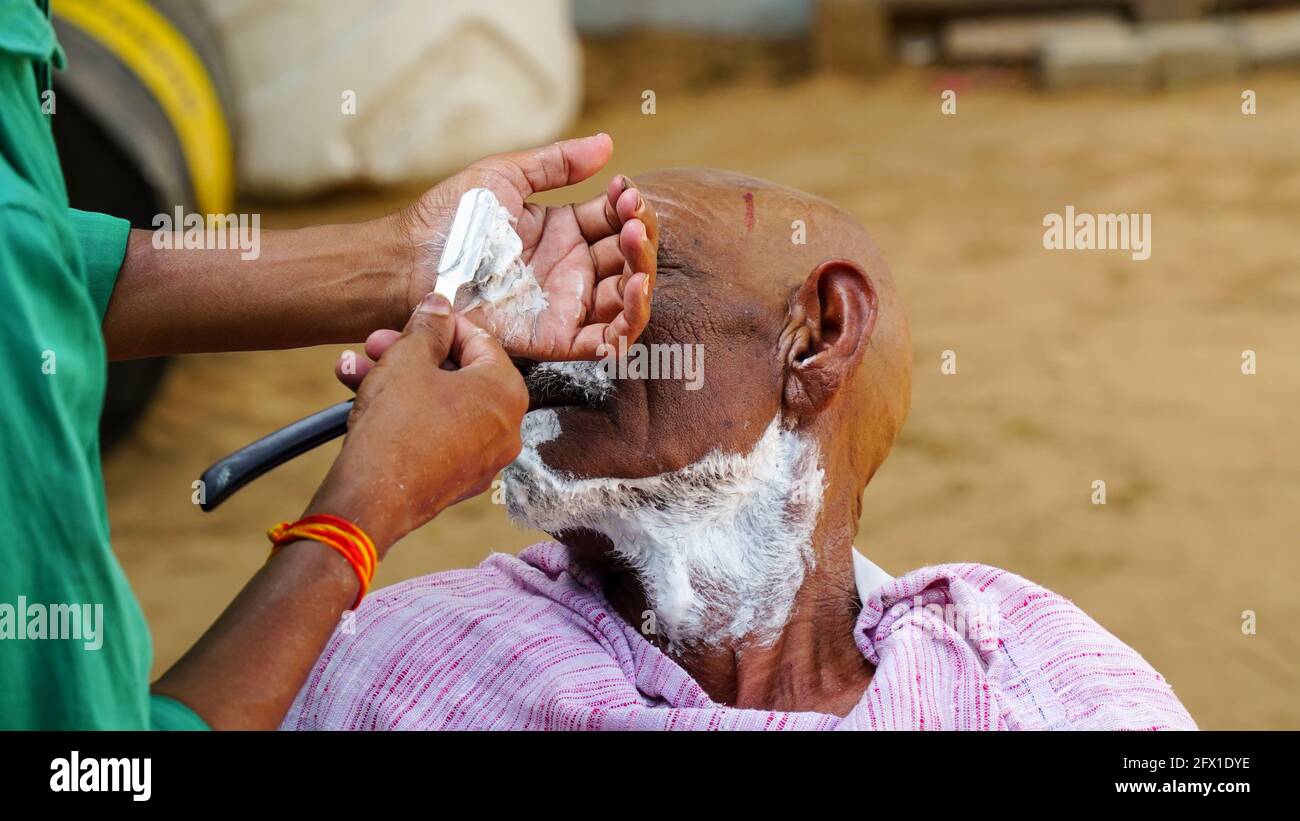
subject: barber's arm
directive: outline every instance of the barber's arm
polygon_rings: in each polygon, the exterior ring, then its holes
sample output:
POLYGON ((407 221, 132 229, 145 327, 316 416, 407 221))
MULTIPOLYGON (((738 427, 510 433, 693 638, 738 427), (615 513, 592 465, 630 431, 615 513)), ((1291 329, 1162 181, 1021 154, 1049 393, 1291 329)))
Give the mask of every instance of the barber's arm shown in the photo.
MULTIPOLYGON (((438 185, 402 212, 364 223, 259 232, 255 259, 245 248, 186 249, 182 240, 156 249, 153 231, 132 230, 103 323, 109 356, 116 359, 198 352, 283 348, 358 341, 377 328, 400 329, 420 298, 433 289, 438 258, 462 193, 474 187, 489 187, 515 220, 527 260, 544 289, 553 294, 532 338, 511 339, 509 354, 534 359, 596 358, 596 347, 621 335, 634 340, 648 321, 657 243, 653 212, 624 176, 615 177, 604 194, 584 203, 549 208, 526 202, 531 195, 577 183, 597 173, 612 157, 612 140, 604 134, 486 158, 438 185)), ((495 331, 492 314, 478 311, 470 318, 495 331)))
MULTIPOLYGON (((305 514, 332 514, 357 524, 373 541, 381 558, 396 541, 457 501, 481 493, 520 450, 519 427, 529 399, 522 379, 499 343, 464 317, 453 316, 446 300, 432 294, 422 301, 401 335, 392 340, 360 385, 343 448, 305 514)), ((277 727, 341 617, 357 595, 359 583, 350 563, 332 549, 313 541, 295 541, 286 545, 259 571, 201 640, 154 685, 154 692, 184 703, 215 729, 277 727)))

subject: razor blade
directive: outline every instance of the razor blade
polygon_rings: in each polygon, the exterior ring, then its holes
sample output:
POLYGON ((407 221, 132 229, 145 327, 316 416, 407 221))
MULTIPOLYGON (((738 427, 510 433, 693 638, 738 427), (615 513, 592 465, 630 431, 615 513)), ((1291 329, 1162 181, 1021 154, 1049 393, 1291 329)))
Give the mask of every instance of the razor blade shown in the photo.
POLYGON ((493 193, 485 188, 472 188, 462 195, 438 265, 435 292, 442 295, 455 305, 457 293, 462 286, 474 280, 480 268, 494 256, 492 243, 499 240, 499 225, 503 209, 493 193))

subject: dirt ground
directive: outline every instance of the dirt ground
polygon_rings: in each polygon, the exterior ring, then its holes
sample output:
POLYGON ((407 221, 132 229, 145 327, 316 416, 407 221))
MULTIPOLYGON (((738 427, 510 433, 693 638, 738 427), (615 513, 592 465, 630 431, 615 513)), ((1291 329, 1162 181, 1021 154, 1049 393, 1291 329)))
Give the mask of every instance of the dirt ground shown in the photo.
MULTIPOLYGON (((892 573, 946 560, 986 562, 1012 570, 1068 596, 1162 670, 1203 728, 1300 728, 1300 598, 1295 595, 1300 527, 1300 441, 1292 425, 1300 397, 1300 265, 1296 249, 1300 207, 1300 76, 1276 73, 1159 96, 1048 96, 1000 78, 905 72, 871 84, 822 77, 790 85, 659 94, 655 116, 641 115, 639 95, 585 116, 573 133, 610 132, 618 145, 611 173, 684 165, 728 167, 817 193, 854 212, 873 233, 895 273, 912 321, 916 362, 912 413, 899 445, 867 491, 859 547, 892 573), (1154 253, 1144 262, 1120 252, 1049 252, 1042 247, 1043 217, 1070 205, 1087 212, 1151 212, 1154 253), (958 90, 958 114, 941 116, 938 97, 944 87, 958 90), (1240 113, 1242 88, 1258 92, 1259 114, 1240 113), (939 373, 944 350, 957 352, 957 374, 939 373), (1258 374, 1240 373, 1245 349, 1257 352, 1258 374), (1091 504, 1092 482, 1107 482, 1107 505, 1091 504), (1243 634, 1243 611, 1255 613, 1257 634, 1243 634)), ((211 622, 266 555, 265 527, 299 513, 338 448, 328 447, 274 471, 210 515, 190 505, 191 483, 212 460, 295 418, 345 397, 330 372, 340 346, 288 352, 200 356, 178 361, 138 431, 108 458, 106 474, 114 541, 154 629, 157 673, 166 668, 211 622)), ((512 527, 501 509, 483 496, 450 510, 396 548, 379 574, 379 583, 474 563, 492 550, 515 551, 538 536, 512 527)), ((263 208, 263 226, 283 227, 367 216, 404 204, 412 192, 336 195, 308 206, 263 208)))

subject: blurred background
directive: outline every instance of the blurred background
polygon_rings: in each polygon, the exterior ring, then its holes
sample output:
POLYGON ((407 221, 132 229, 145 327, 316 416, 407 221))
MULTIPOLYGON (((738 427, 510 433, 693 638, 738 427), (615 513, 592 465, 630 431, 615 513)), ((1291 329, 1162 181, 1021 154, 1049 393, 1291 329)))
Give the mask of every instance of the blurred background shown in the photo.
MULTIPOLYGON (((867 490, 858 548, 895 575, 933 562, 974 561, 1001 566, 1068 596, 1162 671, 1203 728, 1300 728, 1300 555, 1300 442, 1291 425, 1300 400, 1300 140, 1300 10, 1295 4, 1214 0, 408 0, 53 0, 54 17, 71 65, 60 78, 56 127, 74 205, 117 213, 146 228, 156 212, 259 213, 264 229, 365 219, 401 208, 433 182, 485 154, 603 130, 615 137, 615 159, 600 179, 549 201, 595 196, 610 174, 684 165, 724 167, 816 193, 855 213, 884 250, 909 310, 916 358, 912 412, 896 450, 867 490), (1065 210, 1152 214, 1152 257, 1136 262, 1126 251, 1055 253, 1043 250, 1043 217, 1065 210), (1107 482, 1107 504, 1092 504, 1093 481, 1107 482), (940 373, 943 351, 956 352, 957 373, 940 373), (1245 350, 1256 352, 1257 374, 1242 374, 1245 350)), ((115 547, 146 609, 160 674, 203 632, 266 556, 265 528, 301 512, 338 449, 336 442, 275 470, 208 515, 192 504, 192 483, 214 459, 346 395, 331 374, 342 345, 296 351, 202 356, 115 365, 104 419, 105 473, 115 547)), ((451 509, 391 551, 377 582, 474 564, 491 551, 514 551, 542 537, 513 527, 487 494, 451 509)))

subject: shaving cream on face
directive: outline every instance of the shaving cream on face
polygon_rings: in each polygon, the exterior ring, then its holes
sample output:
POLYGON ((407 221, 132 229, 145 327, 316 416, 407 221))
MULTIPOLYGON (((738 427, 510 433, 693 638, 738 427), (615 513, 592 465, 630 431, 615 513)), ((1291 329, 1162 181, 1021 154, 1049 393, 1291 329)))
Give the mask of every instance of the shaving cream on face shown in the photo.
POLYGON ((553 409, 543 409, 526 414, 522 429, 523 451, 503 475, 508 513, 516 522, 552 533, 585 528, 608 536, 615 552, 637 574, 655 616, 656 627, 673 648, 733 646, 743 639, 763 645, 774 642, 790 619, 796 595, 814 564, 812 536, 822 503, 823 475, 815 442, 783 428, 775 418, 748 454, 726 454, 715 451, 683 469, 641 479, 577 478, 553 471, 543 463, 537 448, 560 435, 559 418, 553 409))

